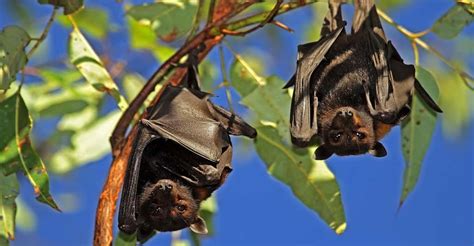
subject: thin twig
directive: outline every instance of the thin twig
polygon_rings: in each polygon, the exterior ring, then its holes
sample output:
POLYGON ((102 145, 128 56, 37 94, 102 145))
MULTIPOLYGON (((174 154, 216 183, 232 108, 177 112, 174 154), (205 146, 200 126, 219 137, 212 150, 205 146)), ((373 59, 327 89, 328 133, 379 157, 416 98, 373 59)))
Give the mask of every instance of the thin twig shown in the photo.
POLYGON ((294 30, 283 23, 275 20, 274 20, 270 23, 282 29, 291 33, 295 31, 294 30))
POLYGON ((206 27, 210 26, 213 21, 214 12, 216 3, 216 0, 211 0, 210 3, 210 4, 208 12, 208 16, 207 20, 206 27))
POLYGON ((273 19, 277 14, 278 13, 283 2, 283 0, 277 0, 277 1, 273 9, 270 11, 265 19, 257 25, 244 31, 234 31, 226 29, 225 28, 221 29, 221 32, 227 35, 240 36, 244 36, 250 33, 255 31, 260 28, 264 27, 267 23, 272 23, 273 19))
POLYGON ((194 18, 194 22, 192 28, 186 41, 186 42, 190 40, 195 34, 198 31, 200 24, 203 12, 204 12, 204 4, 205 0, 199 0, 198 4, 198 8, 196 14, 194 18))
POLYGON ((444 56, 436 49, 428 44, 420 38, 424 32, 418 33, 413 33, 397 23, 394 20, 381 10, 377 10, 377 12, 382 19, 383 19, 389 24, 395 27, 398 31, 404 35, 409 39, 424 49, 435 55, 439 59, 449 67, 461 76, 466 85, 472 90, 474 90, 474 84, 470 84, 474 81, 473 77, 466 72, 460 69, 453 64, 444 56))
POLYGON ((55 17, 58 8, 59 7, 55 6, 47 23, 44 29, 39 38, 36 39, 36 42, 29 52, 28 51, 27 57, 31 57, 32 55, 43 41, 45 40, 47 36, 54 21, 55 17))
POLYGON ((225 63, 224 54, 222 45, 219 45, 219 53, 221 69, 222 79, 223 77, 223 83, 225 84, 225 88, 226 96, 229 108, 232 113, 234 113, 233 107, 232 104, 232 99, 230 90, 229 85, 230 87, 230 82, 227 77, 227 73, 225 63))

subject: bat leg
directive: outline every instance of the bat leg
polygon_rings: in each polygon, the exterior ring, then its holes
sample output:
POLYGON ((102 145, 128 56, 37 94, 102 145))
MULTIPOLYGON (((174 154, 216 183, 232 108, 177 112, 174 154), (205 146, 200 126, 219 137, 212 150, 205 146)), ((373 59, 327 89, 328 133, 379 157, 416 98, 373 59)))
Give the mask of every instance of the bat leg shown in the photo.
POLYGON ((380 19, 377 13, 376 7, 373 0, 354 0, 355 10, 353 18, 352 33, 356 33, 365 29, 371 30, 375 33, 387 43, 387 40, 381 24, 380 19))
POLYGON ((321 31, 321 36, 323 37, 327 35, 341 27, 345 27, 345 23, 342 18, 341 5, 342 4, 346 2, 345 0, 328 0, 329 10, 325 17, 323 21, 323 25, 321 31))

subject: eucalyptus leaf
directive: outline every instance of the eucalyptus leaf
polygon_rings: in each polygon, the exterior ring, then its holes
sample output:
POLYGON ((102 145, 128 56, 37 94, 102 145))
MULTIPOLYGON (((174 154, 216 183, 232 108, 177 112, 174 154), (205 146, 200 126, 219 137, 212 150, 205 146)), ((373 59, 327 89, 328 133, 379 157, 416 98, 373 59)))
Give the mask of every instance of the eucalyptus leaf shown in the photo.
MULTIPOLYGON (((432 111, 430 107, 424 103, 420 97, 415 93, 412 103, 411 111, 409 116, 402 124, 402 148, 405 161, 405 168, 404 173, 402 194, 400 200, 400 207, 403 203, 409 194, 414 188, 419 178, 424 157, 429 147, 436 123, 436 113, 432 111)), ((416 67, 416 76, 420 83, 435 100, 438 98, 438 90, 435 78, 426 70, 421 67, 416 67)))
POLYGON ((265 163, 270 174, 290 187, 297 198, 314 211, 338 234, 342 234, 346 228, 346 222, 339 187, 334 176, 323 161, 317 161, 313 160, 312 155, 314 149, 296 149, 283 142, 277 130, 271 126, 261 126, 256 128, 258 133, 255 143, 257 152, 265 163))
POLYGON ((26 63, 28 59, 25 52, 25 47, 27 46, 31 39, 27 32, 20 27, 16 26, 6 26, 0 33, 0 89, 7 90, 10 86, 11 82, 15 81, 17 73, 23 68, 26 63))
POLYGON ((0 173, 0 243, 3 241, 8 243, 8 240, 13 240, 15 237, 15 219, 17 207, 16 206, 15 200, 19 193, 19 184, 17 178, 15 174, 6 176, 0 173))
POLYGON ((251 92, 247 96, 243 97, 241 103, 250 108, 258 117, 259 121, 273 122, 277 127, 279 134, 282 139, 288 139, 289 134, 289 109, 291 100, 286 91, 281 89, 285 82, 275 76, 266 78, 266 85, 262 86, 258 86, 251 92))
POLYGON ((472 6, 465 4, 458 3, 447 11, 446 13, 435 22, 432 28, 432 31, 442 38, 447 39, 451 39, 455 37, 467 26, 471 24, 474 19, 474 15, 472 11, 472 6))
POLYGON ((124 110, 129 106, 125 99, 121 94, 117 86, 105 68, 100 59, 83 35, 76 29, 72 29, 74 30, 70 33, 68 51, 70 60, 82 74, 86 80, 98 90, 110 94, 116 101, 120 109, 124 110))
POLYGON ((33 187, 38 201, 45 203, 55 209, 59 209, 53 199, 49 191, 49 177, 46 171, 44 164, 32 146, 31 142, 28 135, 32 127, 32 123, 25 103, 20 95, 18 93, 0 103, 0 114, 6 115, 0 119, 0 132, 2 141, 0 144, 0 150, 4 149, 3 143, 8 144, 15 140, 15 147, 18 153, 17 159, 14 163, 18 162, 18 165, 33 187), (19 136, 16 136, 16 128, 18 128, 19 136))
POLYGON ((247 95, 242 99, 241 103, 248 107, 255 113, 261 124, 257 129, 258 134, 254 143, 258 154, 265 163, 270 174, 290 187, 297 198, 307 206, 314 211, 338 234, 343 233, 346 227, 345 215, 340 194, 340 190, 335 177, 323 161, 315 161, 313 158, 314 149, 297 149, 292 147, 289 138, 289 110, 291 102, 290 96, 287 91, 281 89, 285 81, 273 76, 264 80, 266 84, 260 84, 255 87, 253 91, 246 91, 247 95))
MULTIPOLYGON (((100 39, 105 38, 107 34, 110 30, 110 24, 109 17, 107 12, 100 8, 88 7, 89 8, 84 8, 74 13, 74 20, 77 25, 81 30, 95 38, 100 39)), ((58 16, 58 22, 62 25, 68 27, 72 27, 71 23, 66 16, 58 16)))
POLYGON ((149 3, 141 5, 132 6, 127 12, 127 14, 136 20, 147 25, 154 30, 159 37, 163 40, 169 42, 173 41, 178 38, 183 37, 192 27, 193 22, 197 9, 197 0, 184 0, 182 1, 173 1, 149 3))
POLYGON ((73 145, 64 148, 55 153, 51 159, 51 167, 54 172, 61 173, 66 173, 77 167, 99 159, 106 155, 110 150, 109 138, 120 116, 120 111, 113 111, 95 122, 86 128, 73 135, 71 139, 73 145))

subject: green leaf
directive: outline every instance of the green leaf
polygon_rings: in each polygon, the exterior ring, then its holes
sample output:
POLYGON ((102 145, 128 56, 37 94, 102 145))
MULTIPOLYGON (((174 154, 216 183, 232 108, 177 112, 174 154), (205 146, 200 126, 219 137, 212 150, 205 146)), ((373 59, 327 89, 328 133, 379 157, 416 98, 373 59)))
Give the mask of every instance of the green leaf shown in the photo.
POLYGON ((101 118, 85 129, 83 129, 72 136, 71 140, 73 145, 60 150, 54 154, 51 160, 51 167, 54 172, 60 173, 64 173, 68 172, 74 168, 81 165, 97 160, 110 153, 110 149, 109 138, 120 116, 120 111, 114 111, 101 118))
POLYGON ((154 56, 158 61, 164 62, 176 52, 174 48, 159 44, 155 33, 147 26, 131 18, 128 18, 128 25, 130 40, 130 44, 132 48, 137 49, 142 49, 149 50, 154 56))
POLYGON ((474 19, 474 15, 470 9, 469 5, 465 4, 458 3, 447 11, 444 15, 435 22, 432 28, 432 31, 442 38, 447 39, 451 39, 457 36, 464 28, 464 27, 469 25, 474 19))
POLYGON ((119 232, 117 235, 115 240, 114 241, 114 246, 136 246, 137 244, 136 234, 130 235, 124 233, 120 231, 119 232))
POLYGON ((255 89, 262 80, 262 78, 257 75, 262 69, 260 61, 256 59, 251 57, 244 60, 240 57, 237 57, 231 66, 230 71, 230 78, 232 87, 243 97, 247 96, 251 92, 255 89))
POLYGON ((35 230, 37 224, 37 220, 36 216, 30 207, 19 197, 16 200, 17 207, 16 226, 22 230, 26 231, 31 232, 35 230))
POLYGON ((23 68, 27 61, 27 57, 25 52, 25 48, 28 44, 31 39, 27 32, 23 29, 19 27, 15 26, 6 26, 0 33, 0 89, 7 90, 12 82, 16 80, 16 74, 23 68))
MULTIPOLYGON (((11 146, 11 142, 15 142, 15 120, 17 97, 15 93, 14 95, 6 99, 0 103, 0 153, 4 152, 7 146, 11 146)), ((26 128, 30 126, 31 122, 25 105, 22 99, 21 100, 20 109, 18 117, 18 129, 20 133, 26 128)))
POLYGON ((461 77, 455 72, 436 74, 436 78, 444 83, 439 83, 440 98, 439 96, 440 107, 443 109, 442 119, 444 136, 454 139, 458 137, 465 137, 464 132, 470 125, 471 120, 473 119, 472 115, 474 114, 473 108, 474 102, 473 92, 467 87, 461 77))
POLYGON ((346 227, 345 217, 338 184, 334 176, 323 161, 316 161, 312 159, 313 149, 306 150, 302 149, 296 149, 283 142, 276 129, 270 126, 261 126, 256 128, 258 133, 255 143, 256 149, 258 153, 267 166, 269 173, 289 186, 297 198, 301 200, 304 204, 314 211, 338 234, 343 233, 346 227))
MULTIPOLYGON (((409 116, 402 124, 402 148, 406 166, 404 172, 404 176, 402 193, 400 201, 400 207, 406 199, 408 195, 414 188, 420 175, 423 159, 429 147, 436 123, 436 113, 431 110, 421 99, 416 93, 412 102, 411 112, 409 116)), ((438 98, 438 90, 435 78, 426 70, 421 67, 416 67, 416 76, 422 85, 430 95, 434 99, 438 98)))
POLYGON ((218 70, 215 64, 214 64, 206 59, 207 60, 205 60, 199 64, 199 71, 201 86, 201 90, 209 92, 213 90, 213 86, 217 78, 218 74, 218 70))
POLYGON ((253 91, 249 93, 240 102, 250 108, 258 117, 259 121, 271 122, 276 123, 279 134, 282 138, 287 139, 289 135, 289 109, 291 100, 286 90, 281 90, 284 83, 281 79, 275 76, 273 76, 266 79, 266 86, 257 86, 253 91))
POLYGON ((15 200, 19 193, 19 186, 17 178, 15 174, 7 176, 5 176, 0 173, 0 243, 2 243, 2 239, 8 243, 8 240, 14 240, 15 236, 15 223, 16 207, 15 200))
POLYGON ((39 0, 37 1, 41 4, 51 4, 51 5, 64 8, 64 15, 68 15, 73 13, 82 8, 83 6, 83 1, 85 0, 39 0))
POLYGON ((197 0, 183 0, 181 1, 173 1, 150 3, 131 7, 127 12, 127 14, 136 20, 152 28, 161 39, 167 42, 171 42, 178 38, 183 37, 186 33, 190 31, 197 9, 197 0))
POLYGON ((88 82, 94 86, 98 90, 110 94, 116 101, 120 109, 125 110, 128 106, 128 105, 125 99, 120 93, 117 86, 105 68, 100 59, 82 34, 77 29, 73 29, 69 38, 69 47, 68 52, 71 63, 74 64, 88 82))
MULTIPOLYGON (((84 8, 74 14, 74 20, 77 25, 81 30, 95 38, 100 39, 104 39, 110 29, 110 25, 108 13, 102 9, 98 8, 88 7, 89 8, 84 8)), ((72 27, 71 23, 66 16, 58 16, 58 22, 62 25, 68 27, 72 27)))
POLYGON ((32 146, 28 135, 32 127, 32 123, 29 114, 28 110, 21 96, 18 93, 0 103, 0 113, 7 117, 2 117, 3 120, 0 120, 0 130, 1 137, 0 139, 5 141, 0 142, 0 150, 4 152, 4 143, 11 147, 11 141, 15 141, 16 145, 14 145, 18 154, 16 160, 12 163, 19 163, 14 166, 17 167, 21 167, 21 169, 33 187, 38 201, 45 203, 58 210, 58 208, 49 192, 49 178, 45 168, 44 164, 32 146), (16 128, 18 128, 18 137, 16 132, 16 128))
POLYGON ((145 80, 141 75, 137 74, 126 74, 123 78, 123 85, 125 94, 128 100, 133 100, 139 93, 145 84, 145 80))

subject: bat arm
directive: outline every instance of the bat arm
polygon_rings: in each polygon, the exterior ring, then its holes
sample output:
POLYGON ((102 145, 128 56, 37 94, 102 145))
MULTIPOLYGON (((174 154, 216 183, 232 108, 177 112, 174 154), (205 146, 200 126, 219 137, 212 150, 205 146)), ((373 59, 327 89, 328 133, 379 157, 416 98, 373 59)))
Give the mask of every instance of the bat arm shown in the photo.
POLYGON ((238 136, 242 135, 246 136, 250 138, 254 138, 258 135, 255 129, 244 121, 243 119, 231 112, 230 112, 223 108, 210 102, 209 101, 210 106, 209 108, 214 117, 216 117, 218 121, 220 121, 229 134, 238 136))

